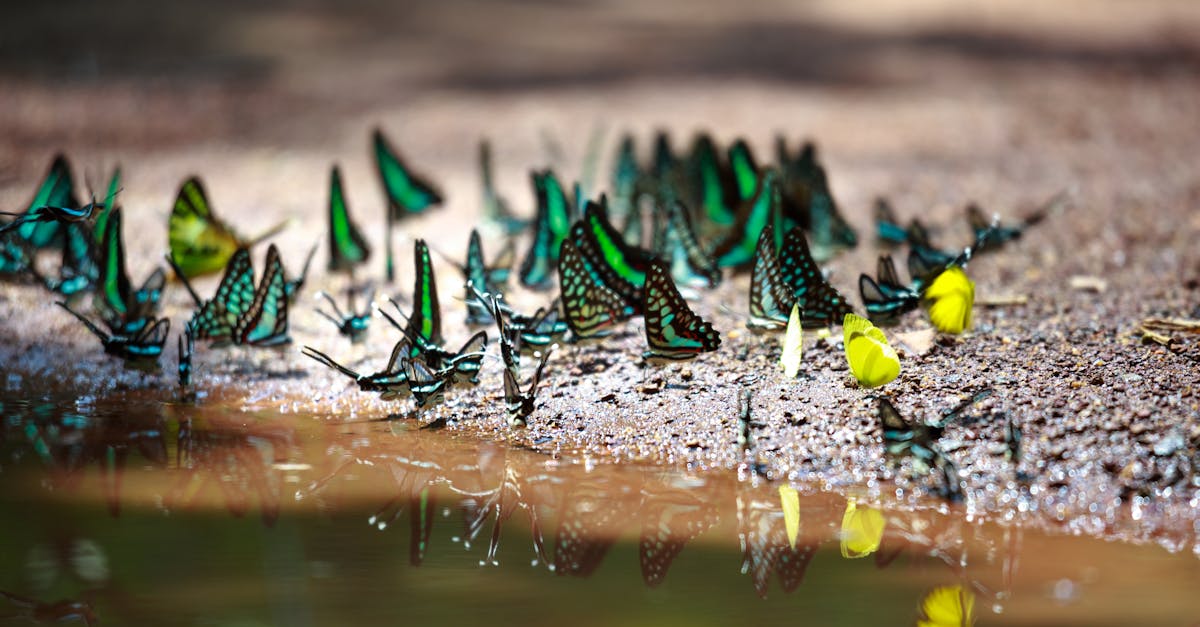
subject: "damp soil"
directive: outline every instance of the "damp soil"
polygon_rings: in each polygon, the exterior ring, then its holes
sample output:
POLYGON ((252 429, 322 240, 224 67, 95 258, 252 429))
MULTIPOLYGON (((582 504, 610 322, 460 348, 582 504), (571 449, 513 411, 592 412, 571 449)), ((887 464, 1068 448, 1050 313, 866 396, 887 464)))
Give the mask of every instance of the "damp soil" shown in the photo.
MULTIPOLYGON (((1148 317, 1200 318, 1200 174, 1193 166, 1200 125, 1197 51, 1182 37, 1200 18, 1185 5, 1166 3, 1160 17, 1095 17, 1071 27, 1039 13, 1031 34, 1017 12, 992 15, 983 35, 964 24, 918 19, 895 26, 885 2, 880 17, 826 14, 813 22, 840 33, 853 52, 834 77, 793 72, 764 76, 747 70, 763 53, 783 54, 809 30, 747 26, 737 44, 761 38, 762 47, 725 73, 699 73, 654 44, 650 72, 636 72, 619 37, 596 44, 601 76, 575 80, 589 55, 557 57, 560 66, 531 77, 416 40, 421 57, 391 68, 366 44, 330 61, 309 54, 273 57, 269 45, 324 31, 309 13, 247 21, 232 61, 188 81, 117 58, 115 76, 80 74, 71 63, 50 63, 48 80, 35 73, 8 70, 0 106, 9 140, 0 159, 0 204, 20 208, 54 153, 64 149, 96 186, 115 163, 124 168, 127 243, 133 275, 143 277, 165 252, 167 214, 179 183, 193 172, 205 177, 215 210, 247 234, 292 217, 291 227, 276 239, 290 268, 323 236, 328 166, 342 163, 351 210, 363 224, 381 223, 382 203, 367 152, 369 129, 378 124, 448 193, 446 207, 403 223, 396 231, 458 257, 480 206, 474 155, 480 136, 493 141, 500 189, 518 209, 532 208, 527 170, 548 164, 575 178, 589 134, 605 130, 603 173, 619 132, 634 132, 646 153, 653 130, 668 129, 681 149, 700 128, 725 141, 744 135, 764 157, 776 132, 817 140, 837 200, 863 242, 826 263, 833 284, 857 304, 856 277, 875 268, 870 203, 885 194, 903 218, 920 215, 945 247, 968 243, 962 208, 971 201, 1011 222, 1063 189, 1071 201, 1016 242, 970 263, 978 301, 973 330, 959 337, 921 335, 930 325, 916 312, 886 331, 901 352, 903 372, 883 390, 906 416, 932 419, 981 388, 994 392, 947 429, 943 440, 965 483, 962 515, 1070 533, 1158 544, 1172 551, 1200 551, 1200 335, 1177 332, 1167 345, 1146 341, 1137 328, 1148 317), (1003 415, 1021 424, 1025 447, 1017 467, 1003 456, 1003 415), (503 89, 466 70, 473 62, 498 73, 503 89), (260 59, 268 72, 237 61, 260 59)), ((550 361, 539 409, 526 429, 510 430, 504 422, 498 359, 489 358, 479 387, 455 390, 443 406, 414 417, 410 401, 383 402, 299 354, 307 344, 368 372, 384 364, 395 335, 377 318, 365 346, 351 346, 315 313, 314 291, 344 289, 344 279, 324 273, 321 249, 305 292, 291 313, 293 345, 276 351, 198 350, 195 402, 338 422, 390 419, 405 424, 448 422, 443 432, 483 437, 560 458, 646 463, 724 475, 757 464, 768 479, 916 507, 936 502, 937 482, 885 464, 870 393, 854 386, 836 338, 808 337, 800 378, 786 381, 777 369, 778 337, 745 331, 747 276, 732 276, 693 306, 723 334, 720 351, 661 370, 641 363, 644 340, 637 322, 603 346, 559 348, 550 361), (737 397, 751 387, 755 452, 746 456, 736 444, 737 397)), ((157 375, 125 370, 37 286, 0 285, 0 382, 8 397, 74 396, 80 404, 136 398, 178 399, 171 356, 157 375)), ((467 339, 456 269, 436 262, 449 343, 467 339)), ((399 278, 381 289, 405 301, 412 282, 410 242, 397 238, 399 278)), ((177 329, 190 313, 187 293, 172 285, 165 308, 177 329)), ((713 44, 711 29, 688 23, 673 42, 713 44)), ((381 229, 371 227, 371 277, 382 275, 381 229)), ((531 310, 552 296, 513 290, 512 302, 531 310)), ((558 43, 535 38, 523 54, 552 57, 558 43)))

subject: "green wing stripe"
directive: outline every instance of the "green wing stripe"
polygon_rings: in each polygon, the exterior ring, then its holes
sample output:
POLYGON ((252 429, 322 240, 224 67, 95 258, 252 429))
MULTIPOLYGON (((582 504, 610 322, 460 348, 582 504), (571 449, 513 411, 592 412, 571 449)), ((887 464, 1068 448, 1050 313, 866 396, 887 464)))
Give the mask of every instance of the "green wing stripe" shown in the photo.
POLYGON ((379 128, 373 134, 374 153, 378 172, 392 211, 393 218, 400 219, 408 215, 422 213, 431 207, 440 205, 442 201, 441 193, 430 183, 412 171, 403 161, 379 128))
POLYGON ((444 343, 441 326, 440 311, 435 277, 430 252, 424 240, 418 239, 414 246, 414 259, 415 277, 413 293, 414 308, 405 330, 406 335, 412 338, 422 340, 428 344, 439 346, 444 343))
POLYGON ((329 206, 329 238, 330 254, 327 267, 330 272, 349 271, 356 266, 364 263, 369 259, 371 250, 360 230, 350 218, 344 194, 340 168, 334 166, 331 171, 329 206))
POLYGON ((764 172, 758 186, 758 191, 748 209, 741 214, 740 218, 728 235, 715 249, 714 255, 720 267, 743 267, 753 263, 758 237, 762 230, 770 221, 776 202, 779 197, 777 190, 777 175, 774 169, 769 169, 764 172))
POLYGON ((606 218, 602 205, 590 201, 581 220, 572 227, 572 239, 587 264, 600 279, 602 284, 615 292, 630 306, 640 313, 647 270, 655 256, 647 251, 626 244, 621 235, 606 218))

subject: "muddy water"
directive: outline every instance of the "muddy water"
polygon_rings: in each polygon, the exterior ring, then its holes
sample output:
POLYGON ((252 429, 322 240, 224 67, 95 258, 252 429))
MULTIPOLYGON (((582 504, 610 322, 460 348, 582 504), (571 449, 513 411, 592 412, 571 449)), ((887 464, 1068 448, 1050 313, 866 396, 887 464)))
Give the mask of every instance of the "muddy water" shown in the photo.
POLYGON ((912 624, 930 592, 943 587, 972 602, 977 624, 1193 624, 1200 616, 1200 559, 1189 553, 1043 533, 988 521, 970 521, 963 512, 935 504, 924 510, 889 511, 867 495, 844 495, 798 485, 796 494, 756 479, 752 471, 714 475, 605 463, 568 455, 560 458, 422 429, 405 421, 345 423, 331 417, 250 414, 212 397, 202 405, 159 403, 130 397, 113 403, 83 399, 3 400, 0 465, 0 624, 63 620, 119 625, 569 624, 573 625, 912 624))

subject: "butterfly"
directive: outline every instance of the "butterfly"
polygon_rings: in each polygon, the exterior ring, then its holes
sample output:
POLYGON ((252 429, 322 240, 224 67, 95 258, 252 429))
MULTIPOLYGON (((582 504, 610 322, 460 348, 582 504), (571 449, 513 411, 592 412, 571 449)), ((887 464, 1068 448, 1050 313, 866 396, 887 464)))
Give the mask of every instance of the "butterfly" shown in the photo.
POLYGON ((779 255, 780 270, 784 281, 792 290, 795 302, 799 303, 805 326, 828 326, 852 310, 845 298, 825 280, 820 268, 812 257, 803 230, 795 226, 784 236, 779 255))
POLYGON ((799 304, 793 303, 783 342, 780 362, 786 378, 793 379, 798 375, 801 363, 803 351, 803 336, 799 304))
POLYGON ((921 616, 917 622, 917 627, 966 627, 975 624, 975 615, 974 611, 975 597, 971 591, 960 585, 940 586, 932 590, 921 601, 921 616))
POLYGON ((22 216, 0 227, 0 233, 16 227, 19 239, 32 248, 58 247, 62 245, 62 224, 56 221, 36 221, 24 220, 23 217, 44 206, 65 207, 79 207, 80 203, 74 191, 70 166, 65 156, 60 154, 55 156, 46 174, 22 216))
POLYGON ((123 238, 122 209, 116 208, 107 217, 104 233, 101 240, 99 267, 98 293, 93 301, 102 318, 113 333, 124 334, 135 333, 148 323, 157 312, 166 277, 161 268, 156 268, 137 290, 133 289, 126 270, 126 259, 123 238))
POLYGON ((750 148, 745 139, 738 139, 728 150, 728 160, 739 200, 744 201, 750 200, 756 193, 760 177, 760 172, 750 148))
POLYGON ((786 143, 779 140, 776 149, 781 152, 780 166, 784 172, 781 186, 787 191, 784 195, 793 208, 784 210, 800 218, 800 223, 808 229, 813 238, 815 248, 826 258, 839 248, 854 248, 857 244, 857 234, 840 213, 831 192, 826 171, 817 158, 815 145, 810 142, 804 144, 798 154, 793 158, 787 155, 786 143))
POLYGON ((32 208, 23 213, 17 214, 5 212, 0 212, 3 215, 16 215, 15 219, 5 224, 0 226, 0 235, 23 226, 56 222, 62 224, 83 222, 92 218, 94 213, 103 210, 105 204, 96 202, 94 199, 87 204, 80 206, 61 206, 45 205, 32 208))
POLYGON ((659 242, 655 247, 663 258, 670 261, 673 277, 684 286, 712 288, 720 284, 722 277, 721 270, 715 261, 706 253, 694 229, 686 206, 678 200, 664 199, 665 219, 658 238, 659 242))
POLYGON ((324 291, 318 293, 332 308, 333 314, 320 309, 316 309, 317 313, 333 323, 338 329, 339 334, 350 339, 352 343, 358 344, 364 341, 368 332, 373 310, 369 305, 374 299, 374 289, 370 288, 366 301, 368 305, 366 310, 360 313, 355 310, 354 297, 356 290, 352 289, 348 290, 348 312, 343 312, 334 299, 324 291))
MULTIPOLYGON (((466 264, 460 267, 467 284, 478 287, 482 291, 493 294, 499 294, 503 292, 512 268, 514 257, 514 251, 512 240, 508 240, 504 248, 490 266, 485 265, 480 235, 477 229, 472 229, 468 246, 466 264)), ((467 325, 490 324, 492 315, 485 306, 477 301, 472 293, 472 288, 468 286, 465 300, 467 308, 467 325)))
POLYGON ((277 247, 272 243, 268 249, 263 274, 249 306, 239 316, 232 329, 232 337, 235 343, 241 345, 268 346, 277 346, 290 343, 291 339, 288 333, 288 306, 287 283, 284 277, 285 273, 277 247))
POLYGON ((340 364, 327 355, 309 346, 303 346, 302 353, 318 362, 351 378, 363 392, 378 392, 383 400, 393 400, 408 391, 406 373, 403 364, 409 359, 408 355, 411 350, 411 345, 405 337, 394 345, 386 367, 381 371, 368 375, 362 375, 340 364))
POLYGON ((717 508, 696 498, 685 490, 672 490, 668 493, 647 495, 641 517, 641 529, 638 546, 639 558, 643 580, 648 587, 656 587, 664 581, 671 564, 687 544, 719 522, 719 513, 717 508))
POLYGON ((973 255, 973 249, 968 247, 956 254, 952 254, 942 251, 930 251, 922 248, 912 247, 907 258, 907 266, 911 279, 911 290, 923 293, 932 280, 946 270, 953 267, 966 267, 973 255))
POLYGON ((529 221, 517 217, 513 214, 507 202, 499 195, 494 186, 491 147, 489 142, 485 140, 480 142, 479 149, 479 163, 482 182, 483 198, 483 217, 486 223, 495 226, 503 235, 510 236, 518 234, 524 229, 529 221))
POLYGON ((89 229, 79 223, 63 223, 61 233, 63 237, 62 259, 58 277, 43 277, 32 264, 27 269, 49 289, 68 297, 73 296, 93 288, 99 276, 100 270, 97 260, 96 248, 93 236, 89 229))
MULTIPOLYGON (((466 381, 476 385, 487 343, 487 335, 485 331, 480 331, 475 334, 456 352, 447 351, 441 344, 430 342, 419 336, 413 335, 409 329, 410 324, 402 324, 385 311, 379 310, 385 319, 403 334, 411 345, 410 355, 423 361, 425 365, 441 377, 452 376, 451 384, 466 381)), ((395 300, 388 299, 402 316, 403 314, 395 300)))
POLYGON ((782 271, 774 246, 774 226, 768 223, 759 235, 750 285, 749 300, 749 310, 750 316, 746 326, 752 330, 778 329, 788 323, 788 310, 796 301, 793 292, 784 281, 782 271))
POLYGON ((768 169, 762 173, 756 195, 739 215, 738 219, 727 235, 713 250, 713 255, 719 267, 743 267, 753 263, 758 239, 762 231, 772 219, 773 212, 779 211, 779 193, 777 173, 774 169, 768 169))
POLYGON ((715 351, 721 344, 720 336, 711 325, 692 312, 676 287, 665 264, 660 261, 651 261, 646 274, 644 312, 645 331, 649 347, 643 356, 647 361, 684 360, 693 358, 703 352, 715 351))
POLYGON ((621 229, 622 239, 631 246, 641 246, 644 238, 644 213, 640 203, 634 203, 629 208, 626 214, 624 224, 621 229))
POLYGON ((695 196, 700 212, 708 223, 720 227, 732 226, 737 219, 736 206, 736 195, 733 190, 734 182, 729 180, 729 176, 720 159, 715 144, 710 135, 702 133, 698 135, 693 143, 689 159, 692 178, 696 187, 695 196))
POLYGON ((441 205, 443 198, 441 193, 432 183, 414 172, 404 163, 381 130, 377 128, 373 133, 373 146, 378 175, 384 189, 389 208, 389 215, 392 220, 402 219, 407 216, 422 213, 432 207, 441 205))
POLYGON ((294 279, 287 279, 285 273, 285 292, 289 303, 294 303, 295 298, 306 281, 307 275, 318 247, 315 243, 310 249, 308 253, 300 275, 294 279))
POLYGON ((131 335, 108 335, 85 317, 71 309, 65 302, 57 301, 57 304, 84 324, 86 328, 99 338, 106 353, 123 359, 129 364, 139 368, 148 368, 157 362, 169 333, 170 321, 166 319, 159 319, 131 335))
MULTIPOLYGON (((959 414, 959 410, 953 411, 936 424, 915 423, 905 420, 887 398, 880 396, 877 400, 877 412, 883 431, 883 441, 887 457, 894 462, 902 457, 911 457, 922 475, 932 468, 940 469, 944 479, 943 496, 956 500, 962 497, 960 481, 954 464, 937 445, 947 423, 959 414)), ((959 407, 963 407, 976 401, 979 395, 959 407)))
POLYGON ((879 387, 894 380, 900 372, 900 362, 895 350, 888 344, 886 336, 868 320, 852 313, 846 313, 843 321, 844 349, 850 369, 861 386, 868 388, 879 387))
POLYGON ((506 405, 506 412, 510 427, 524 427, 536 408, 534 403, 543 372, 552 350, 543 351, 543 353, 527 391, 523 391, 514 373, 514 368, 506 367, 503 372, 504 382, 504 394, 506 405))
POLYGON ((652 253, 626 244, 620 235, 607 219, 603 204, 589 201, 582 217, 571 229, 571 238, 588 268, 608 288, 619 295, 625 303, 635 309, 638 314, 644 298, 643 291, 648 267, 656 258, 652 253))
POLYGON ((859 507, 856 499, 852 497, 847 500, 839 533, 841 554, 843 558, 854 559, 865 557, 875 553, 881 545, 886 522, 882 513, 878 509, 859 507))
POLYGON ((940 273, 923 292, 922 297, 928 304, 930 320, 938 330, 945 333, 958 334, 970 328, 972 321, 972 314, 974 299, 974 284, 960 267, 953 266, 940 273))
POLYGON ((621 138, 613 164, 611 182, 614 204, 620 212, 628 212, 636 205, 642 173, 638 163, 633 136, 626 134, 621 138))
POLYGON ((876 227, 876 236, 878 241, 887 245, 903 244, 908 242, 908 231, 905 227, 901 226, 889 201, 883 197, 876 197, 874 204, 874 216, 876 227))
POLYGON ((866 274, 860 274, 859 285, 860 293, 869 317, 874 323, 894 322, 903 314, 919 307, 921 295, 919 291, 901 283, 890 255, 883 255, 878 258, 877 267, 877 281, 866 274))
POLYGON ((571 239, 563 241, 558 260, 559 281, 564 317, 574 339, 579 340, 599 339, 610 334, 615 326, 634 315, 634 309, 621 296, 605 285, 599 275, 588 266, 578 248, 571 239))
POLYGON ((166 259, 183 283, 198 308, 188 323, 194 327, 196 338, 220 344, 231 342, 234 327, 245 312, 248 311, 255 298, 255 291, 254 273, 249 250, 244 248, 236 251, 226 265, 225 272, 213 297, 206 301, 200 298, 173 258, 169 254, 166 259))
POLYGON ((371 253, 371 248, 358 226, 352 221, 344 193, 340 168, 336 165, 331 168, 329 203, 329 245, 330 251, 327 266, 328 271, 353 273, 353 269, 369 260, 371 253))
POLYGON ((520 281, 523 286, 534 289, 540 289, 548 287, 561 243, 571 232, 571 226, 577 211, 553 171, 546 170, 541 172, 532 172, 531 177, 537 200, 536 216, 533 223, 534 237, 521 265, 520 272, 520 281))
POLYGON ((443 403, 445 399, 445 392, 451 380, 450 374, 442 371, 435 372, 420 357, 403 360, 403 367, 406 377, 409 390, 416 402, 418 411, 426 410, 443 403))
POLYGON ((101 244, 107 226, 107 222, 112 212, 117 209, 116 202, 116 197, 121 190, 121 185, 122 175, 120 167, 116 167, 110 178, 104 202, 100 209, 95 215, 93 223, 93 231, 97 244, 101 244))
POLYGON ((1041 207, 1020 220, 1016 225, 1006 226, 1000 224, 998 215, 988 219, 980 207, 972 202, 965 209, 966 218, 974 237, 972 247, 978 253, 999 249, 1005 243, 1020 238, 1026 229, 1039 223, 1047 217, 1052 210, 1065 204, 1068 199, 1066 192, 1059 192, 1041 207))
MULTIPOLYGON (((910 247, 909 261, 911 270, 912 259, 915 257, 932 266, 948 266, 955 263, 962 253, 956 251, 939 249, 933 245, 927 229, 921 221, 915 218, 912 219, 908 228, 908 240, 910 247)), ((914 279, 919 275, 913 274, 914 279)))
POLYGON ((229 261, 239 249, 246 249, 263 240, 276 234, 286 226, 286 221, 277 225, 258 237, 250 240, 243 240, 224 222, 215 215, 209 205, 203 185, 198 178, 193 177, 185 181, 181 187, 169 219, 169 245, 170 255, 177 267, 179 275, 184 278, 191 278, 217 272, 226 267, 229 261))
POLYGON ((192 360, 194 349, 195 334, 191 323, 185 324, 184 332, 177 337, 178 364, 177 369, 179 387, 186 388, 191 385, 192 369, 192 360))
POLYGON ((444 343, 441 327, 441 314, 437 291, 436 281, 429 248, 423 239, 417 239, 414 245, 414 266, 416 270, 413 292, 414 308, 405 328, 405 335, 432 345, 440 345, 444 343))

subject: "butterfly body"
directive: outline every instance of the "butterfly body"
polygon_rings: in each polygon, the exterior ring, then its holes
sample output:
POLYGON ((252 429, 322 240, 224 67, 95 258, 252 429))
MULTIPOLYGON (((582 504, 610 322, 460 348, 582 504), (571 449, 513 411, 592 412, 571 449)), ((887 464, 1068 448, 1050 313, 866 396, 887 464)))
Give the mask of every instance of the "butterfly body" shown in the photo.
POLYGON ((513 427, 525 426, 536 409, 535 400, 545 366, 552 351, 548 350, 543 353, 528 389, 523 392, 514 372, 516 367, 506 367, 502 374, 504 378, 504 394, 509 425, 513 427))
POLYGON ((71 309, 65 302, 57 301, 58 305, 75 317, 100 339, 106 353, 120 358, 134 367, 148 369, 157 363, 169 332, 170 324, 169 319, 159 319, 133 335, 108 335, 85 317, 71 309))
MULTIPOLYGON (((343 312, 336 302, 329 294, 322 292, 318 294, 329 304, 333 311, 332 314, 321 309, 316 309, 317 313, 337 326, 339 334, 350 339, 352 343, 358 344, 365 341, 369 328, 373 310, 369 306, 364 312, 355 312, 354 307, 354 290, 351 290, 349 308, 348 312, 343 312)), ((366 300, 369 305, 374 299, 374 291, 371 290, 366 300)))

